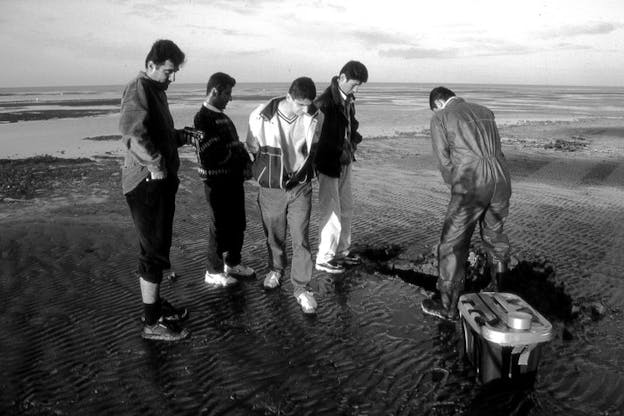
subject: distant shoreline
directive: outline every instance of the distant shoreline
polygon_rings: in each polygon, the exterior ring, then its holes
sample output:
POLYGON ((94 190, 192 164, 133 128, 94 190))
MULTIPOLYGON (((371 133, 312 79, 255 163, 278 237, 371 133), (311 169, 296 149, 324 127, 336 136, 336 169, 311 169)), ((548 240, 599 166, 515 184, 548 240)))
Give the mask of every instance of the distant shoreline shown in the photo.
MULTIPOLYGON (((509 87, 520 88, 524 87, 531 88, 535 87, 554 88, 614 88, 624 90, 624 85, 595 84, 591 85, 559 84, 526 84, 504 83, 467 83, 442 81, 430 82, 408 81, 370 81, 366 85, 374 86, 377 85, 420 85, 434 87, 439 85, 452 86, 464 86, 509 87)), ((125 80, 119 83, 104 84, 47 85, 16 86, 0 86, 0 96, 4 95, 4 91, 11 92, 16 92, 31 89, 41 89, 46 90, 97 88, 103 87, 108 88, 113 87, 122 88, 128 80, 125 80)), ((250 85, 289 85, 292 80, 278 81, 249 81, 237 80, 237 86, 250 85)), ((175 88, 175 85, 190 86, 200 86, 205 87, 207 81, 199 81, 183 82, 177 81, 171 88, 175 88)), ((315 79, 315 83, 321 85, 327 85, 332 75, 329 75, 326 80, 315 79)))

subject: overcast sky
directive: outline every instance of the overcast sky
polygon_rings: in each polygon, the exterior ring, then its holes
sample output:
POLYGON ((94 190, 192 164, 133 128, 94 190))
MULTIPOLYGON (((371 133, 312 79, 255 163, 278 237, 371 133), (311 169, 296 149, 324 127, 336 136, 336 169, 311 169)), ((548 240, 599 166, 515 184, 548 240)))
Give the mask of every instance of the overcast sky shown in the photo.
POLYGON ((367 64, 371 82, 490 83, 624 86, 624 0, 570 0, 566 1, 506 0, 374 0, 314 0, 310 1, 238 0, 0 0, 0 53, 3 71, 0 87, 112 84, 124 84, 143 67, 145 56, 154 40, 165 37, 174 40, 187 55, 187 61, 177 76, 177 82, 205 82, 210 74, 217 71, 228 72, 240 82, 289 81, 304 74, 319 82, 329 80, 347 60, 355 59, 367 64))

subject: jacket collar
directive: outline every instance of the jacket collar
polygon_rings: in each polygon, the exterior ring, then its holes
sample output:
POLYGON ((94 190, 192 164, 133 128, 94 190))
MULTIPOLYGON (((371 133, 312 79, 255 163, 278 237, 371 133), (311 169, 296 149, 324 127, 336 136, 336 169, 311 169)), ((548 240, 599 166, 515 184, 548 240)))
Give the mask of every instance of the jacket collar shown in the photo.
POLYGON ((443 109, 444 109, 457 103, 461 103, 464 102, 464 99, 456 96, 452 96, 454 97, 450 97, 445 103, 443 109))
POLYGON ((148 76, 145 71, 140 71, 139 74, 139 78, 143 79, 144 80, 155 89, 165 91, 168 89, 169 83, 164 83, 155 81, 148 76))
MULTIPOLYGON (((260 114, 264 119, 269 120, 274 117, 277 112, 279 103, 287 97, 282 96, 280 97, 276 97, 270 100, 269 102, 260 113, 260 114)), ((315 104, 313 103, 308 107, 307 114, 311 117, 316 117, 319 111, 315 104)))
POLYGON ((333 102, 337 105, 343 105, 348 100, 352 102, 355 100, 355 96, 352 94, 347 94, 347 100, 343 100, 342 96, 341 91, 338 85, 338 76, 334 76, 331 81, 330 85, 330 89, 331 95, 333 102))

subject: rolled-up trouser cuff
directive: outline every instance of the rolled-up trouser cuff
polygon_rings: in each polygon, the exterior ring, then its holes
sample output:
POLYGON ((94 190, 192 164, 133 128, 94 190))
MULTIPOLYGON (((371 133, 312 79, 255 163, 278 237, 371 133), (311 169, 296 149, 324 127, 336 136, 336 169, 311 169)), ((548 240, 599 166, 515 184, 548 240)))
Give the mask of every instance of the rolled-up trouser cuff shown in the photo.
POLYGON ((293 293, 294 297, 297 297, 302 293, 307 291, 307 289, 306 285, 303 285, 297 284, 293 282, 293 293))
POLYGON ((162 282, 162 270, 159 272, 141 272, 137 273, 137 276, 142 279, 150 283, 159 284, 162 282))

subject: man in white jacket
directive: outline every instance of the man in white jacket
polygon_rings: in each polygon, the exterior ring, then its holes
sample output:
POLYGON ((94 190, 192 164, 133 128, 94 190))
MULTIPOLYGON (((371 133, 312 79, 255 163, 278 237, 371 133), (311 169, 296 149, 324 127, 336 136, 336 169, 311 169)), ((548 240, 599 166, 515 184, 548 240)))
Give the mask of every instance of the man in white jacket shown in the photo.
POLYGON ((301 306, 304 313, 315 313, 317 306, 313 293, 306 288, 311 279, 313 266, 309 240, 309 227, 311 208, 312 187, 311 183, 314 173, 312 163, 314 150, 321 130, 323 115, 313 104, 316 94, 315 83, 308 77, 301 77, 293 81, 286 96, 275 98, 255 109, 250 115, 248 135, 246 140, 247 148, 254 161, 252 167, 254 177, 260 185, 258 203, 265 232, 269 258, 268 266, 270 270, 262 283, 267 290, 277 288, 282 282, 287 261, 285 244, 289 228, 291 236, 293 256, 290 275, 296 300, 301 306))

